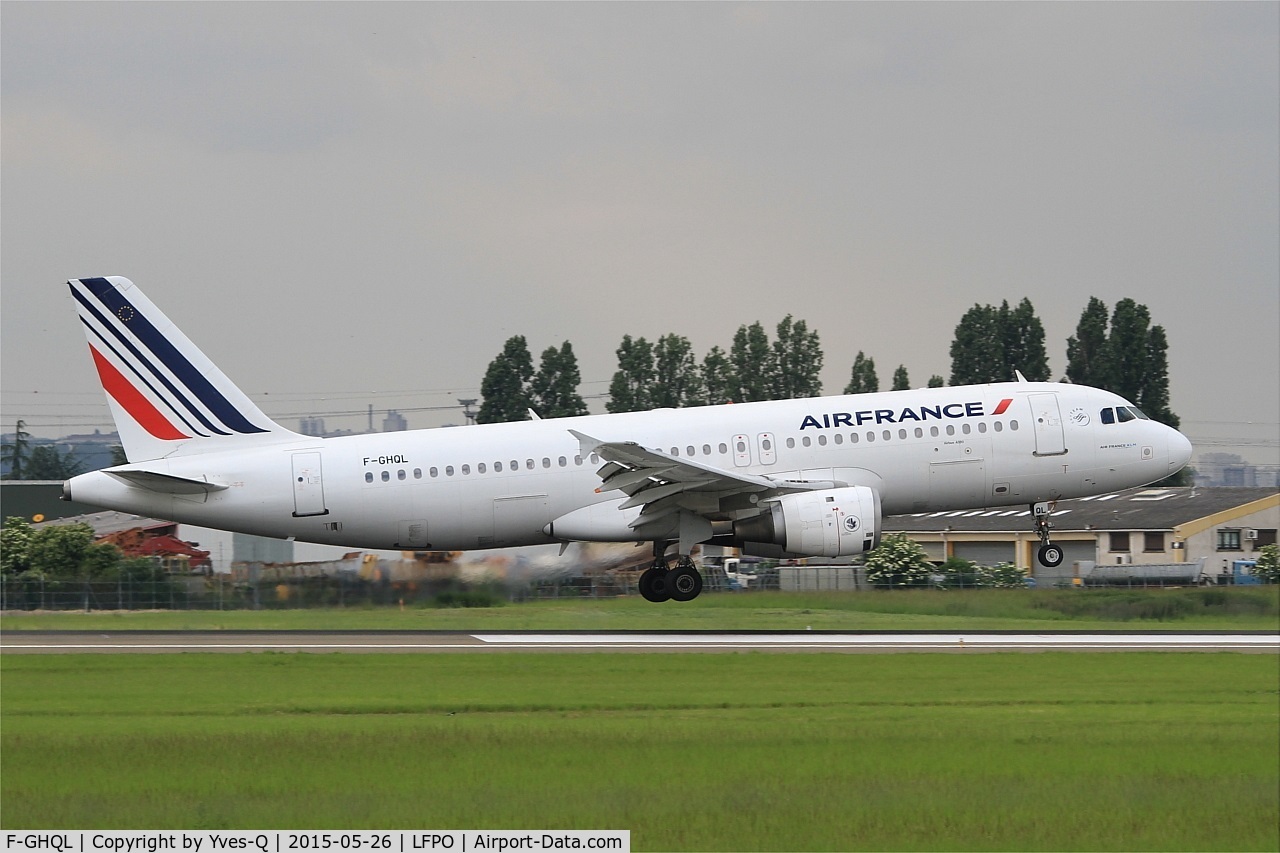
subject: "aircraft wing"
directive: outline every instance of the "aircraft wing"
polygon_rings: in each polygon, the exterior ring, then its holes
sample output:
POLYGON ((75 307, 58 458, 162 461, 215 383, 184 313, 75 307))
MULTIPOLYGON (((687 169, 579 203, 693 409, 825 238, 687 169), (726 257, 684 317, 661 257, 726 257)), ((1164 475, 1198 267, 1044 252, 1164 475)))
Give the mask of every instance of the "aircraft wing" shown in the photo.
POLYGON ((630 442, 604 441, 570 429, 579 442, 582 456, 596 453, 606 463, 597 471, 602 481, 598 492, 617 490, 628 496, 619 506, 620 511, 642 506, 640 514, 629 526, 646 537, 677 539, 691 544, 711 537, 710 522, 757 514, 763 508, 758 506, 779 495, 791 492, 833 488, 832 482, 782 480, 764 476, 731 471, 687 458, 677 457, 630 442))

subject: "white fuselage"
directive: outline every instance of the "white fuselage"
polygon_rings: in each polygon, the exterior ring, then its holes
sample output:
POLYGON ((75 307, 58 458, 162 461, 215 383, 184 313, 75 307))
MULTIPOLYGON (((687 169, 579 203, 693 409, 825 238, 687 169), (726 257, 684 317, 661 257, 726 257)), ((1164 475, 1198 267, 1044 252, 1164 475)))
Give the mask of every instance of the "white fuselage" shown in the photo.
POLYGON ((600 492, 599 461, 584 457, 571 429, 608 442, 628 442, 734 473, 869 486, 879 493, 884 514, 1014 505, 1084 496, 1161 480, 1187 463, 1191 446, 1178 431, 1144 418, 1104 424, 1102 411, 1129 404, 1114 394, 1086 387, 1046 383, 995 384, 655 411, 331 438, 301 438, 232 450, 183 455, 123 467, 226 486, 218 491, 173 494, 144 488, 104 471, 77 476, 67 486, 72 500, 183 522, 273 537, 364 548, 460 550, 560 542, 547 532, 554 520, 587 506, 619 500, 618 492, 600 492))

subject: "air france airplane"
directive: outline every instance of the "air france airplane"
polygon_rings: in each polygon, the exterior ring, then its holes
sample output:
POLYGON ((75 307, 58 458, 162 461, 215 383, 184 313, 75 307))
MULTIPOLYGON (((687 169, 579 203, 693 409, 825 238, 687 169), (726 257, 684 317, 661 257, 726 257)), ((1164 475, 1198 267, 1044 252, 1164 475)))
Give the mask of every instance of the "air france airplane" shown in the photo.
POLYGON ((1055 501, 1146 484, 1165 478, 1188 463, 1192 446, 1180 432, 1149 419, 1127 401, 1107 391, 1066 384, 1018 382, 638 412, 326 438, 300 435, 273 422, 200 351, 131 281, 114 276, 68 282, 129 463, 74 477, 64 485, 64 498, 111 509, 250 534, 370 549, 460 550, 588 541, 652 543, 654 559, 638 585, 648 601, 691 600, 702 590, 702 578, 689 556, 696 543, 734 546, 761 556, 843 557, 863 553, 879 544, 883 515, 1030 504, 1041 541, 1038 558, 1047 567, 1061 563, 1062 550, 1051 543, 1049 517, 1055 501))

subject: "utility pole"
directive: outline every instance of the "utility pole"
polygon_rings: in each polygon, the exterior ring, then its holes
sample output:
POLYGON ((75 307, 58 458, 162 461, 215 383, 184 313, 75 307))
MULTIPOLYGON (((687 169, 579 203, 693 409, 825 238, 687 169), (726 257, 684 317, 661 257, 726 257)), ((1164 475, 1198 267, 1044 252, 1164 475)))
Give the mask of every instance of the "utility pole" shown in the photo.
POLYGON ((459 398, 458 403, 463 406, 464 410, 463 412, 467 425, 473 425, 477 422, 475 420, 477 412, 471 408, 478 402, 478 398, 472 399, 463 399, 459 398))

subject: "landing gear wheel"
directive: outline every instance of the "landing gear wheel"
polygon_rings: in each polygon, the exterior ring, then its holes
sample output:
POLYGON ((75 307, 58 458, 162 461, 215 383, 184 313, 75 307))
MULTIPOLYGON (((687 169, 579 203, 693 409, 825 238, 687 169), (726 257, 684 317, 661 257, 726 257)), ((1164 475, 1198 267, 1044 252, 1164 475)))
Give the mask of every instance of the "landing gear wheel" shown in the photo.
POLYGON ((1063 549, 1059 546, 1051 544, 1047 544, 1040 547, 1037 554, 1038 560, 1042 565, 1048 568, 1053 568, 1058 566, 1062 563, 1064 556, 1063 549))
POLYGON ((682 602, 689 601, 697 597, 703 589, 703 579, 700 573, 692 563, 686 563, 678 566, 666 576, 666 581, 670 596, 674 600, 682 602))
POLYGON ((640 577, 638 583, 639 591, 645 600, 656 603, 667 601, 672 597, 671 587, 669 577, 671 573, 667 571, 665 567, 655 565, 646 570, 640 577))

